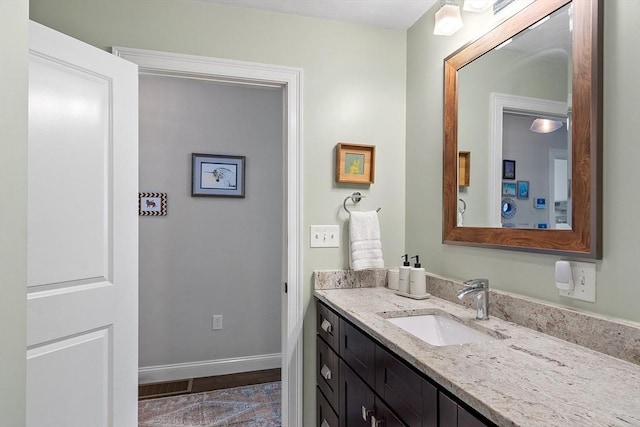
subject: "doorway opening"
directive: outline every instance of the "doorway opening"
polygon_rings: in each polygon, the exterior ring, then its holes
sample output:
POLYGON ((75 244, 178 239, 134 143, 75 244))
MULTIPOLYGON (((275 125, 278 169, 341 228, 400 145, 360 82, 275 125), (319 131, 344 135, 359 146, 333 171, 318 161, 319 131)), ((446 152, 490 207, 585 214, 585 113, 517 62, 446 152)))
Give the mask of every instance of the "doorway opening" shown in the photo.
MULTIPOLYGON (((114 54, 138 64, 140 76, 158 76, 201 81, 218 82, 224 85, 256 87, 264 89, 279 88, 283 95, 281 122, 283 130, 284 147, 280 152, 282 159, 280 170, 285 172, 282 182, 283 202, 282 238, 272 243, 282 255, 280 293, 281 321, 280 334, 281 338, 280 353, 271 355, 279 358, 282 371, 282 425, 302 425, 302 316, 301 273, 301 178, 301 143, 300 134, 301 100, 300 89, 302 73, 300 69, 185 55, 125 48, 113 48, 114 54)), ((230 358, 226 362, 231 366, 235 365, 240 373, 244 361, 230 358)), ((185 135, 189 134, 189 129, 184 129, 185 135)), ((185 370, 195 366, 183 366, 185 370)), ((167 210, 171 211, 171 200, 167 210)), ((239 266, 243 265, 244 260, 240 260, 239 266)))

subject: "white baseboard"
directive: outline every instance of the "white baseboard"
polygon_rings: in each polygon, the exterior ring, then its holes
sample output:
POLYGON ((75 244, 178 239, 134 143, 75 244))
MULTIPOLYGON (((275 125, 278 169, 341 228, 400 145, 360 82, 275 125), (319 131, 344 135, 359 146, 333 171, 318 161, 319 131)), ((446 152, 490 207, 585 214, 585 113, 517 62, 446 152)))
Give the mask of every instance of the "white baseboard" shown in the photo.
POLYGON ((142 367, 139 368, 139 383, 141 384, 212 376, 222 375, 277 368, 281 368, 281 353, 269 354, 235 358, 213 360, 165 365, 142 367))

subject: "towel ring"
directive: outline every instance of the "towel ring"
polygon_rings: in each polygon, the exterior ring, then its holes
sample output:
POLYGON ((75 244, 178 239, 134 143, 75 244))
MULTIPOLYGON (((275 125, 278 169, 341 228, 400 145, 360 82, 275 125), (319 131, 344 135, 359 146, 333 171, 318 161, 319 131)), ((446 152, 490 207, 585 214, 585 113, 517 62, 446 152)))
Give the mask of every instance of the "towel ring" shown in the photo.
POLYGON ((463 207, 461 211, 458 207, 458 210, 460 214, 464 214, 466 210, 466 202, 461 198, 459 198, 458 201, 463 203, 463 207))
MULTIPOLYGON (((356 204, 359 203, 362 198, 367 197, 359 192, 354 192, 354 193, 344 199, 343 206, 345 210, 349 213, 351 213, 351 212, 347 207, 347 200, 351 199, 355 205, 356 204)), ((377 213, 381 210, 380 206, 376 211, 377 213)))

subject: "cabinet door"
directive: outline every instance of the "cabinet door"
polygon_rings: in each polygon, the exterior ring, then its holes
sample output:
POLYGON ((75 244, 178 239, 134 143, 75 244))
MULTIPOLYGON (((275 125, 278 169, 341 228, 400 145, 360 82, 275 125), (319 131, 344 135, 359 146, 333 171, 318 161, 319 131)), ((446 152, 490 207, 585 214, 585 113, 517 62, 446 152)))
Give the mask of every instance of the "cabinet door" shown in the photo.
POLYGON ((375 405, 374 393, 342 360, 340 363, 340 393, 341 397, 340 418, 340 427, 371 427, 371 416, 374 415, 375 405))
MULTIPOLYGON (((389 408, 384 402, 377 398, 375 400, 375 412, 372 418, 370 425, 372 427, 401 427, 412 426, 415 424, 406 424, 401 421, 389 408)), ((421 424, 416 424, 414 425, 418 426, 421 424)))
POLYGON ((465 409, 443 393, 439 393, 439 425, 442 427, 487 427, 490 425, 485 423, 465 409))
POLYGON ((422 427, 438 427, 438 391, 435 385, 423 379, 422 382, 422 427))
POLYGON ((486 424, 467 411, 462 407, 458 405, 458 427, 487 427, 487 424, 486 424))
POLYGON ((376 344, 371 338, 360 331, 349 323, 341 319, 340 324, 341 339, 340 342, 340 354, 345 361, 357 374, 361 376, 368 385, 375 388, 375 350, 376 344))
POLYGON ((458 407, 457 403, 444 394, 439 392, 439 400, 438 404, 439 412, 439 427, 458 427, 458 407))
POLYGON ((382 347, 376 345, 375 354, 376 380, 376 391, 385 401, 392 410, 399 414, 404 422, 411 426, 422 426, 422 378, 415 372, 382 347))

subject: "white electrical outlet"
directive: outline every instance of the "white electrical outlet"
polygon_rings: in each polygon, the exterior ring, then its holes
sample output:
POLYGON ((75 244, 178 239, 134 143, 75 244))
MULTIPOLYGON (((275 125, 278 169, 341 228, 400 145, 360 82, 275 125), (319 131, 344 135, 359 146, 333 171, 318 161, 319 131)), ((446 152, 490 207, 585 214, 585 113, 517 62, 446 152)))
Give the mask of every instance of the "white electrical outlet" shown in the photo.
POLYGON ((339 247, 339 225, 310 225, 310 247, 339 247))
POLYGON ((215 330, 222 330, 222 326, 223 316, 221 315, 213 315, 212 325, 212 329, 215 330))
POLYGON ((596 299, 596 264, 582 262, 570 261, 574 285, 573 290, 559 290, 560 295, 571 298, 595 303, 596 299))

